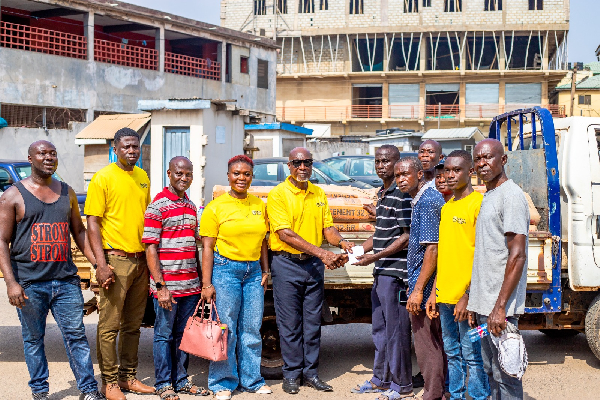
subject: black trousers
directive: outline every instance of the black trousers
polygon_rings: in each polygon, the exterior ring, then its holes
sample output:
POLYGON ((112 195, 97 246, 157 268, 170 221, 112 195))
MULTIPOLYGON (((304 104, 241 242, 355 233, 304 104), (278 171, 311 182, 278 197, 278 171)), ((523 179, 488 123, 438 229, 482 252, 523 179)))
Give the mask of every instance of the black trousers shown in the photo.
POLYGON ((316 257, 303 261, 290 259, 283 256, 275 255, 273 259, 271 268, 276 319, 279 331, 282 356, 284 361, 283 372, 284 378, 296 379, 303 375, 308 378, 316 377, 318 368, 321 332, 321 315, 324 296, 324 264, 316 257))

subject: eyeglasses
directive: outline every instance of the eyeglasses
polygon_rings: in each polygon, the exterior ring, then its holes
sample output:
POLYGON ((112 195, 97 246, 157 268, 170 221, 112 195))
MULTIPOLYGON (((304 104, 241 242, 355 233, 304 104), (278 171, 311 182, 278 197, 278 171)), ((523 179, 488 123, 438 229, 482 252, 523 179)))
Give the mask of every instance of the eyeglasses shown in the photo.
POLYGON ((312 167, 313 163, 313 159, 306 159, 302 160, 294 160, 290 161, 292 164, 294 168, 299 168, 301 164, 303 164, 307 167, 312 167))

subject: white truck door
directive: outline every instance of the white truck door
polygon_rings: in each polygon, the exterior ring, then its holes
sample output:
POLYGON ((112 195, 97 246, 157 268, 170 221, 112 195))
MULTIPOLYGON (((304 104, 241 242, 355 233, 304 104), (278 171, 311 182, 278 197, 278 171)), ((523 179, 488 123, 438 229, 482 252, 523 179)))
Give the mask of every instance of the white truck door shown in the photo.
POLYGON ((598 125, 591 125, 587 127, 587 135, 589 143, 591 180, 592 194, 592 203, 593 217, 592 222, 593 230, 592 235, 594 260, 597 267, 600 268, 600 124, 598 125))

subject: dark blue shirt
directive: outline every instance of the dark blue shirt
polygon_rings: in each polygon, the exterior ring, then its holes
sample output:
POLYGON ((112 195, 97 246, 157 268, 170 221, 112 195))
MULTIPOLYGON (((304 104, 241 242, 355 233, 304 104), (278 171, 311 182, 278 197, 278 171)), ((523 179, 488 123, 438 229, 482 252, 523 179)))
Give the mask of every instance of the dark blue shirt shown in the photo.
MULTIPOLYGON (((407 262, 408 270, 408 282, 409 286, 408 295, 413 291, 421 271, 427 244, 438 243, 439 237, 439 228, 441 212, 441 208, 445 203, 443 196, 434 188, 424 186, 413 200, 413 207, 408 250, 408 258, 407 262)), ((431 293, 435 274, 432 274, 423 291, 423 301, 420 308, 425 309, 425 305, 431 293)))

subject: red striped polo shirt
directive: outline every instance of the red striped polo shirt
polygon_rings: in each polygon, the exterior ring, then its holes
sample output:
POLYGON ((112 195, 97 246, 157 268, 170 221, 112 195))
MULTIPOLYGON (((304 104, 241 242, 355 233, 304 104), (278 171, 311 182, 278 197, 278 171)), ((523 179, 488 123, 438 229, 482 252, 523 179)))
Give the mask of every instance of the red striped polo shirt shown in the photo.
MULTIPOLYGON (((198 230, 197 208, 187 195, 180 198, 166 187, 153 200, 149 205, 145 213, 144 230, 142 242, 148 244, 157 244, 161 271, 164 280, 173 297, 181 297, 200 293, 201 288, 196 257, 196 239, 199 239, 198 230)), ((156 285, 152 276, 150 282, 150 291, 156 297, 156 285)))

